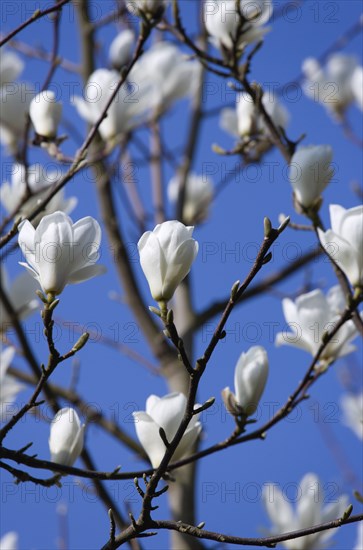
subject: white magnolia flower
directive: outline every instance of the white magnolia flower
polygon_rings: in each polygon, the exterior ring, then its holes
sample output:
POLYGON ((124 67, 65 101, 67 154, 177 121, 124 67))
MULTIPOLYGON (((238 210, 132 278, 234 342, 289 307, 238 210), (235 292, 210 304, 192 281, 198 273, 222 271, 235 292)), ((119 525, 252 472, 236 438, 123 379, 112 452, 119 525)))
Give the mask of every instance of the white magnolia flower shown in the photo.
MULTIPOLYGON (((164 430, 167 440, 171 442, 177 431, 185 413, 187 400, 184 394, 180 393, 171 393, 161 398, 155 395, 151 395, 146 402, 146 411, 138 411, 133 413, 137 435, 150 460, 151 463, 154 468, 158 467, 165 453, 166 449, 165 445, 160 436, 160 427, 164 430)), ((196 440, 202 428, 201 424, 198 420, 199 415, 194 415, 173 456, 173 461, 177 461, 190 451, 190 449, 196 440)))
POLYGON ((200 64, 196 61, 192 61, 178 48, 169 42, 162 41, 155 44, 138 60, 130 76, 130 81, 136 84, 137 88, 143 90, 147 99, 148 110, 162 114, 176 101, 185 97, 193 95, 199 82, 200 64))
POLYGON ((341 405, 343 410, 344 416, 344 421, 347 426, 351 428, 360 439, 363 439, 363 392, 359 394, 348 393, 343 396, 341 400, 341 405))
POLYGON ((28 220, 24 220, 19 227, 19 244, 28 263, 20 262, 39 283, 45 294, 51 293, 59 295, 67 284, 83 282, 105 272, 105 267, 96 264, 99 254, 99 249, 101 241, 101 229, 97 221, 91 217, 85 217, 73 224, 72 220, 62 211, 43 217, 36 230, 28 220))
POLYGON ((149 285, 152 296, 157 302, 166 302, 171 299, 176 289, 189 272, 198 252, 198 244, 192 237, 194 227, 187 227, 180 222, 173 220, 157 225, 153 231, 149 231, 143 234, 138 243, 138 247, 141 266, 149 285))
POLYGON ((240 0, 240 10, 245 19, 241 27, 240 17, 236 8, 237 0, 205 0, 204 7, 204 20, 206 28, 211 38, 212 44, 223 52, 233 49, 235 41, 241 51, 247 44, 260 41, 270 29, 262 26, 271 18, 273 7, 271 0, 256 0, 252 2, 249 0, 240 0))
POLYGON ((3 86, 0 90, 0 140, 9 150, 12 153, 16 151, 19 144, 23 139, 25 130, 26 118, 29 112, 30 103, 34 95, 33 85, 24 82, 20 83, 14 83, 3 86))
POLYGON ((324 231, 318 229, 319 238, 322 245, 329 254, 343 271, 353 286, 363 286, 363 206, 361 205, 350 209, 346 209, 339 205, 330 205, 330 211, 331 229, 324 231))
POLYGON ((253 346, 246 353, 242 353, 236 365, 235 370, 234 384, 235 388, 235 395, 228 386, 222 392, 222 396, 227 409, 229 412, 251 416, 256 411, 267 381, 268 373, 268 359, 266 351, 262 346, 253 346))
POLYGON ((13 416, 14 412, 11 406, 15 400, 18 393, 22 390, 24 386, 18 382, 15 378, 7 374, 7 371, 13 360, 15 353, 15 348, 9 347, 4 350, 0 350, 0 422, 6 422, 13 416))
POLYGON ((318 60, 311 58, 306 59, 302 65, 302 69, 306 79, 303 85, 303 89, 306 95, 312 99, 324 105, 330 111, 337 115, 341 115, 354 99, 354 95, 352 89, 352 80, 354 72, 357 66, 357 62, 354 57, 345 55, 339 53, 331 56, 327 63, 325 68, 322 68, 318 60))
POLYGON ((35 96, 30 103, 29 112, 30 117, 36 132, 40 136, 52 139, 56 137, 59 124, 62 116, 62 104, 56 101, 56 97, 54 92, 50 90, 44 90, 35 96))
POLYGON ((24 66, 23 62, 15 52, 7 51, 0 50, 0 87, 13 82, 20 75, 23 70, 24 66))
POLYGON ((354 70, 351 81, 352 91, 354 97, 357 104, 359 108, 363 111, 363 67, 359 66, 354 70))
MULTIPOLYGON (((203 221, 208 217, 210 205, 213 198, 213 185, 210 179, 207 176, 190 173, 187 178, 185 192, 183 211, 183 220, 188 224, 199 223, 203 221)), ((176 203, 178 198, 179 190, 179 180, 178 176, 174 176, 169 182, 168 191, 168 197, 171 202, 176 203)))
MULTIPOLYGON (((315 356, 321 344, 324 332, 331 331, 345 309, 344 297, 340 286, 333 286, 325 297, 321 290, 317 289, 305 294, 300 295, 294 302, 288 298, 284 299, 282 303, 285 318, 291 332, 281 332, 276 335, 276 345, 290 345, 304 350, 315 356)), ((339 330, 325 348, 319 358, 327 360, 344 356, 355 350, 355 346, 350 343, 357 334, 353 321, 348 320, 339 330)))
POLYGON ((320 200, 322 193, 329 183, 332 177, 334 172, 331 166, 333 152, 331 147, 327 145, 312 146, 299 147, 293 156, 289 168, 289 179, 294 192, 295 197, 299 205, 305 208, 311 207, 317 204, 320 200))
MULTIPOLYGON (((107 111, 107 116, 102 122, 99 128, 100 134, 105 141, 111 140, 128 131, 136 124, 139 116, 146 111, 148 107, 145 101, 144 92, 136 86, 129 87, 128 83, 124 83, 121 87, 116 97, 107 111)), ((84 91, 83 98, 78 96, 73 97, 72 101, 78 112, 81 117, 90 124, 95 124, 103 112, 112 94, 120 79, 120 74, 116 71, 112 71, 105 69, 98 69, 89 77, 84 91)), ((132 83, 132 70, 129 77, 132 83)))
POLYGON ((142 14, 150 18, 160 18, 162 15, 168 3, 168 0, 127 0, 126 5, 127 8, 130 13, 139 16, 142 14))
MULTIPOLYGON (((19 275, 10 282, 4 265, 0 265, 1 274, 1 278, 4 291, 19 320, 23 320, 25 319, 38 309, 38 301, 36 298, 35 292, 39 287, 38 283, 26 272, 19 275)), ((0 328, 0 333, 5 332, 11 327, 11 321, 4 306, 2 301, 0 299, 0 317, 1 321, 0 328)))
MULTIPOLYGON (((293 531, 304 529, 341 518, 348 504, 348 498, 345 494, 341 496, 333 502, 324 506, 324 493, 319 478, 314 474, 308 472, 300 482, 297 505, 295 510, 286 497, 275 484, 270 484, 264 487, 263 496, 265 506, 270 519, 274 526, 271 534, 278 535, 293 531)), ((334 534, 334 530, 328 530, 301 537, 280 543, 289 550, 322 550, 326 548, 327 543, 334 534)))
POLYGON ((18 535, 15 531, 11 531, 2 536, 0 540, 0 550, 18 550, 18 535))
MULTIPOLYGON (((256 108, 251 97, 247 93, 243 92, 236 95, 236 109, 226 108, 221 111, 220 125, 223 130, 238 138, 252 135, 269 136, 269 131, 265 123, 256 108)), ((262 102, 267 112, 276 126, 281 127, 285 129, 289 121, 289 114, 283 105, 279 103, 278 98, 269 92, 263 94, 262 102)))
POLYGON ((51 457, 51 461, 60 464, 67 466, 72 466, 82 452, 84 439, 84 425, 82 425, 76 411, 72 408, 64 408, 59 410, 52 420, 50 429, 49 446, 51 457))
POLYGON ((131 59, 132 55, 133 48, 135 43, 135 36, 134 32, 129 29, 123 30, 115 37, 110 46, 109 53, 109 58, 112 65, 116 70, 120 70, 123 67, 128 64, 131 59))
MULTIPOLYGON (((23 199, 26 194, 26 171, 24 166, 20 164, 13 164, 11 183, 5 182, 0 186, 0 198, 7 211, 11 214, 17 212, 16 217, 20 216, 24 219, 28 217, 49 191, 59 178, 59 174, 55 172, 47 172, 46 168, 39 164, 28 167, 28 184, 32 196, 27 199, 20 209, 18 208, 23 199)), ((43 211, 31 221, 35 227, 44 215, 60 210, 68 214, 74 209, 78 202, 76 197, 65 198, 64 193, 64 189, 61 189, 49 202, 43 211)))

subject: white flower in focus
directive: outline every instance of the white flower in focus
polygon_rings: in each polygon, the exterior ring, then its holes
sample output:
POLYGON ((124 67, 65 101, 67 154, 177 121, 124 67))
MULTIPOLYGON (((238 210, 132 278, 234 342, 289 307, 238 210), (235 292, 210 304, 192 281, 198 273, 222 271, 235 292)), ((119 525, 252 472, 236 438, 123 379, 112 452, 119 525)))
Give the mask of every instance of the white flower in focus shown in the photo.
POLYGON ((104 266, 96 264, 99 254, 101 239, 101 229, 97 221, 91 217, 85 217, 73 224, 72 220, 62 212, 56 212, 42 218, 36 230, 28 220, 24 220, 19 227, 19 245, 28 263, 20 262, 39 283, 45 294, 52 293, 58 296, 67 284, 81 283, 105 272, 104 266))
POLYGON ((152 296, 156 302, 166 302, 171 299, 176 289, 189 272, 198 252, 198 244, 192 237, 194 227, 187 227, 180 222, 175 220, 165 222, 156 226, 153 231, 149 231, 143 234, 138 243, 141 267, 148 282, 152 296))
POLYGON ((312 146, 299 147, 294 154, 291 160, 289 168, 289 178, 296 200, 302 207, 307 208, 312 207, 320 202, 321 194, 330 182, 334 172, 331 165, 333 154, 332 148, 327 145, 312 146))
POLYGON ((62 116, 62 104, 56 101, 56 97, 54 92, 50 90, 44 90, 35 96, 30 103, 29 114, 36 133, 40 136, 51 139, 54 139, 57 135, 58 126, 62 116))
POLYGON ((338 53, 330 57, 324 69, 322 68, 318 60, 311 58, 306 59, 301 67, 306 79, 303 85, 303 89, 306 95, 315 101, 319 102, 331 112, 339 117, 343 114, 346 108, 354 101, 354 97, 352 89, 352 80, 354 72, 357 66, 357 62, 354 57, 345 55, 338 53))
POLYGON ((155 44, 137 61, 130 75, 130 81, 135 83, 138 89, 143 90, 148 109, 154 115, 156 110, 159 115, 165 112, 176 101, 194 94, 197 85, 199 81, 200 65, 197 61, 192 61, 178 48, 169 42, 162 41, 155 44))
POLYGON ((262 26, 271 18, 273 7, 271 0, 256 0, 252 2, 249 0, 240 0, 240 9, 245 20, 241 27, 241 22, 240 17, 236 8, 237 0, 205 0, 204 7, 204 22, 209 35, 214 46, 224 52, 233 49, 234 43, 237 43, 238 49, 242 51, 244 47, 250 43, 261 41, 269 29, 262 26))
POLYGON ((14 82, 23 70, 24 66, 23 62, 15 52, 0 50, 0 87, 10 83, 14 82))
POLYGON ((363 67, 360 66, 355 69, 351 80, 352 92, 356 102, 359 108, 363 111, 363 67))
MULTIPOLYGON (((145 102, 144 92, 136 86, 129 88, 127 81, 121 87, 113 102, 111 104, 107 112, 107 116, 100 125, 99 130, 103 140, 107 141, 112 140, 131 129, 138 121, 138 117, 147 110, 148 106, 145 102)), ((88 79, 84 92, 83 97, 74 96, 72 101, 80 116, 88 123, 92 125, 95 124, 103 112, 116 86, 120 79, 119 73, 105 69, 97 69, 88 79)), ((132 72, 129 76, 131 83, 133 80, 131 76, 132 72)))
MULTIPOLYGON (((185 192, 183 212, 183 219, 186 224, 196 224, 202 222, 208 217, 210 205, 213 198, 213 185, 210 179, 203 175, 200 176, 191 172, 187 177, 185 192)), ((168 197, 171 202, 176 203, 178 199, 179 189, 179 179, 177 175, 170 180, 168 188, 168 197)))
POLYGON ((13 531, 11 531, 2 536, 0 540, 0 550, 18 550, 18 536, 17 532, 13 531))
MULTIPOLYGON (((37 164, 28 167, 28 183, 31 195, 22 206, 18 208, 26 194, 26 171, 24 166, 20 164, 13 164, 11 183, 5 182, 0 186, 0 198, 2 202, 9 214, 17 212, 16 217, 20 216, 24 219, 28 217, 49 191, 59 178, 59 174, 55 172, 48 173, 43 165, 37 164)), ((54 212, 60 210, 68 215, 74 209, 78 202, 76 197, 65 198, 64 193, 64 189, 61 189, 48 203, 44 210, 32 220, 32 225, 37 226, 43 216, 54 212)))
POLYGON ((119 70, 130 62, 132 54, 133 47, 135 43, 135 36, 133 32, 129 29, 125 29, 120 32, 111 43, 109 51, 109 58, 112 65, 116 70, 119 70))
POLYGON ((256 411, 267 381, 268 373, 268 359, 266 351, 262 346, 253 346, 246 353, 242 353, 236 365, 235 370, 234 384, 235 388, 235 394, 232 393, 229 387, 225 388, 222 392, 222 396, 227 410, 233 414, 242 414, 250 417, 256 411))
MULTIPOLYGON (((333 286, 325 296, 321 290, 317 289, 301 295, 294 301, 286 297, 282 303, 285 319, 291 332, 281 332, 276 335, 276 346, 289 345, 306 351, 315 356, 322 342, 321 338, 324 332, 332 330, 344 311, 344 297, 340 286, 333 286)), ((327 345, 321 355, 319 359, 328 360, 344 356, 355 350, 355 346, 350 343, 358 334, 352 320, 348 320, 327 345)))
POLYGON ((51 461, 66 466, 72 466, 82 452, 84 439, 84 425, 82 425, 76 411, 72 408, 63 408, 57 412, 51 423, 49 442, 49 447, 51 455, 51 461))
POLYGON ((341 404, 344 415, 344 423, 353 430, 356 435, 361 439, 363 439, 363 392, 359 394, 348 393, 343 396, 341 400, 341 404))
MULTIPOLYGON (((155 395, 151 395, 146 402, 146 411, 138 411, 133 413, 136 431, 138 438, 149 458, 154 469, 158 467, 165 453, 166 449, 165 445, 160 436, 159 431, 161 427, 165 432, 167 440, 171 442, 177 431, 185 413, 187 400, 184 394, 180 393, 171 393, 161 398, 155 395)), ((202 428, 201 424, 198 420, 199 415, 194 415, 177 448, 171 460, 176 461, 188 453, 196 440, 202 428)))
POLYGON ((168 3, 168 0, 127 0, 126 5, 127 9, 131 14, 139 16, 142 14, 149 18, 160 18, 162 15, 168 3))
POLYGON ((8 149, 12 155, 16 151, 24 137, 26 118, 29 112, 30 103, 34 95, 34 86, 25 82, 19 83, 15 82, 13 83, 4 85, 0 90, 0 140, 8 149))
MULTIPOLYGON (((348 497, 344 494, 330 504, 324 505, 325 499, 323 488, 318 477, 310 472, 304 476, 300 483, 299 488, 297 505, 295 510, 286 497, 275 484, 270 484, 264 487, 263 494, 263 498, 265 507, 270 519, 274 526, 271 534, 274 536, 297 530, 305 529, 341 518, 348 504, 348 497)), ((326 545, 334 534, 334 530, 328 530, 286 541, 281 543, 287 550, 322 550, 328 547, 326 545)))
MULTIPOLYGON (((4 292, 7 297, 19 320, 23 320, 25 319, 38 309, 39 304, 35 294, 35 291, 39 289, 37 281, 26 272, 19 275, 10 282, 4 265, 1 265, 1 279, 4 292)), ((0 327, 0 333, 4 333, 11 327, 11 320, 2 301, 0 299, 0 318, 1 322, 0 327)))
POLYGON ((318 234, 322 245, 326 251, 343 271, 353 286, 363 286, 363 206, 361 205, 350 209, 346 209, 339 205, 330 205, 330 212, 331 228, 326 231, 318 229, 318 234))
POLYGON ((18 382, 15 378, 7 374, 7 371, 13 360, 15 353, 15 348, 9 347, 4 350, 0 349, 0 422, 8 422, 15 412, 11 406, 15 400, 18 393, 22 390, 24 386, 18 382))

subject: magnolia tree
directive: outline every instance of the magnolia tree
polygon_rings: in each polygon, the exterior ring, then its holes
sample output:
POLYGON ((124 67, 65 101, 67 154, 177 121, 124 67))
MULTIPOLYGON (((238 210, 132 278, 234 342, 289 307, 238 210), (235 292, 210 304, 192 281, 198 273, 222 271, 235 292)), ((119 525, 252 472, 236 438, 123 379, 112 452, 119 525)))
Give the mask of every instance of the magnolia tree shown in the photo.
POLYGON ((360 470, 363 410, 362 372, 358 354, 363 328, 360 306, 363 299, 363 212, 360 187, 361 125, 357 121, 362 105, 362 68, 354 55, 362 25, 358 2, 273 2, 269 0, 134 0, 106 2, 58 0, 39 7, 31 2, 4 2, 1 59, 2 224, 0 461, 2 489, 1 549, 60 548, 194 549, 260 546, 304 550, 362 548, 362 492, 360 470))

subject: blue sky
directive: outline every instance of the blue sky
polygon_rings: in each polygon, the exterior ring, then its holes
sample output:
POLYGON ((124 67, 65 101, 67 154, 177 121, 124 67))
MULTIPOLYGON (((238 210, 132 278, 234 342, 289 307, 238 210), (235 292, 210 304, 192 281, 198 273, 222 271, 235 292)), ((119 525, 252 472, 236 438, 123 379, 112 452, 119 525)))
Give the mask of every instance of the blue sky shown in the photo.
MULTIPOLYGON (((197 481, 197 520, 205 522, 208 529, 244 536, 257 536, 270 525, 261 500, 261 488, 268 482, 275 482, 293 499, 295 486, 308 471, 320 475, 329 503, 339 494, 348 493, 351 501, 353 487, 349 484, 327 439, 336 441, 350 469, 361 483, 362 448, 357 437, 343 425, 340 398, 343 392, 342 381, 350 374, 357 389, 362 385, 361 345, 357 352, 338 362, 311 390, 311 399, 300 406, 296 418, 286 420, 272 429, 265 441, 250 442, 206 458, 199 466, 197 481)), ((73 321, 77 329, 92 329, 96 334, 79 355, 79 392, 90 404, 117 420, 130 434, 134 434, 131 412, 143 408, 149 393, 167 394, 166 383, 144 367, 98 341, 100 335, 127 346, 153 361, 137 325, 126 306, 108 298, 110 290, 122 295, 105 234, 100 259, 108 268, 107 276, 65 289, 56 313, 60 320, 73 321)), ((304 219, 294 212, 285 164, 276 151, 267 155, 257 170, 249 169, 236 174, 213 206, 211 218, 194 232, 201 248, 191 274, 195 306, 199 311, 211 302, 226 297, 233 282, 244 277, 251 267, 254 253, 263 236, 263 218, 268 215, 275 225, 281 212, 303 224, 304 219)), ((281 305, 281 296, 297 294, 306 281, 307 273, 301 272, 278 287, 278 293, 266 294, 237 308, 229 320, 225 342, 221 342, 211 360, 200 388, 199 402, 215 395, 217 404, 203 416, 203 447, 227 438, 233 429, 232 419, 225 414, 220 397, 221 388, 233 385, 234 366, 241 352, 254 344, 267 348, 270 362, 270 377, 260 405, 261 421, 267 418, 276 405, 284 402, 306 371, 310 358, 305 352, 286 347, 276 349, 271 331, 272 324, 277 323, 276 332, 285 328, 281 305)), ((60 502, 68 505, 69 543, 72 550, 98 549, 108 536, 108 518, 103 506, 91 492, 89 482, 81 483, 71 477, 65 478, 62 489, 14 485, 9 475, 1 471, 2 498, 1 535, 11 529, 19 532, 21 550, 49 550, 57 547, 59 520, 56 511, 60 502)), ((320 0, 305 2, 271 23, 271 30, 253 63, 251 77, 266 86, 289 82, 299 74, 302 61, 309 56, 318 56, 360 17, 362 2, 348 0, 331 2, 320 0)), ((345 139, 339 126, 328 117, 324 108, 301 95, 295 100, 285 94, 281 99, 292 116, 287 133, 293 140, 306 133, 305 144, 329 144, 333 147, 336 175, 325 193, 321 214, 325 224, 329 224, 328 205, 335 202, 351 208, 359 202, 350 184, 362 181, 361 150, 345 139)), ((199 173, 212 173, 216 186, 229 170, 233 170, 238 158, 217 156, 211 149, 213 142, 230 149, 234 140, 219 129, 218 116, 204 120, 193 169, 199 173)), ((111 470, 121 463, 123 471, 142 468, 143 463, 100 431, 96 426, 89 426, 86 440, 100 470, 111 470)), ((275 246, 273 258, 256 280, 276 271, 315 244, 313 235, 287 230, 275 246)), ((48 458, 48 425, 29 416, 14 429, 5 443, 11 448, 18 448, 30 441, 39 457, 48 458)), ((74 194, 80 199, 72 219, 90 215, 100 219, 92 175, 78 175, 67 187, 67 196, 74 194)), ((169 148, 182 146, 186 136, 188 103, 184 101, 174 108, 162 124, 169 148)), ((61 53, 66 58, 78 64, 81 56, 73 7, 64 9, 61 30, 61 53)), ((69 90, 82 91, 79 78, 59 68, 54 79, 63 101, 65 114, 82 134, 86 128, 69 102, 69 90)), ((3 33, 9 31, 30 15, 40 2, 2 2, 3 33)), ((120 200, 117 205, 126 232, 132 261, 148 304, 153 305, 147 285, 142 275, 136 252, 137 235, 120 200)), ((45 18, 22 32, 17 38, 32 45, 49 49, 51 44, 51 22, 45 18)), ((209 75, 205 95, 208 109, 232 103, 234 98, 226 83, 209 75)), ((125 483, 111 482, 108 486, 119 504, 128 503, 136 515, 141 504, 131 481, 125 483)), ((310 266, 308 275, 313 285, 328 289, 337 282, 328 263, 319 260, 310 266)), ((26 329, 40 362, 47 356, 39 316, 35 315, 26 321, 26 329)), ((25 59, 26 66, 21 79, 40 84, 44 80, 47 69, 45 62, 25 59)), ((117 25, 109 24, 96 35, 100 51, 99 67, 105 64, 109 44, 117 32, 117 25)), ((347 526, 334 535, 334 549, 341 550, 352 548, 356 537, 356 526, 347 526)), ((196 27, 196 4, 189 0, 181 2, 185 27, 191 33, 196 27)), ((196 354, 201 354, 218 320, 213 318, 196 336, 196 354)), ((53 381, 69 386, 72 376, 72 364, 70 360, 55 372, 53 381)), ((136 166, 137 183, 148 201, 150 176, 147 168, 136 166)), ((362 138, 361 112, 353 105, 347 113, 354 132, 362 138)), ((59 348, 64 351, 71 346, 74 336, 70 328, 59 325, 59 348)), ((92 2, 94 20, 98 19, 114 6, 113 2, 92 2)), ((148 541, 148 550, 168 548, 167 534, 162 533, 148 541)), ((363 38, 359 34, 344 49, 344 53, 360 56, 363 38)), ((20 272, 17 251, 6 262, 12 275, 20 272)), ((50 163, 45 154, 32 149, 31 161, 50 163)), ((76 143, 70 138, 64 145, 65 154, 74 154, 76 143)), ((3 180, 11 167, 11 158, 3 156, 3 180)), ((19 394, 18 403, 25 402, 29 394, 28 389, 19 394)), ((166 517, 166 506, 161 502, 158 518, 166 517)), ((165 165, 165 182, 173 175, 170 167, 165 165)), ((51 420, 50 411, 44 405, 44 414, 51 420)), ((27 368, 19 358, 15 365, 27 368)), ((145 143, 149 136, 145 132, 141 136, 145 143)))

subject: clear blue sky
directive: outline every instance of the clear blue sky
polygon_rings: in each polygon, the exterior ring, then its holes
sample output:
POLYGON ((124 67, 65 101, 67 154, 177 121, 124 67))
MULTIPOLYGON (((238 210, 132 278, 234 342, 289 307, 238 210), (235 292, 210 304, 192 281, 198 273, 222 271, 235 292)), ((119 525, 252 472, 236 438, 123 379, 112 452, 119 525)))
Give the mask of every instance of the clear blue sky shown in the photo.
MULTIPOLYGON (((299 407, 295 421, 286 420, 272 429, 265 442, 251 442, 206 458, 198 468, 197 491, 198 521, 205 521, 208 529, 244 536, 259 536, 262 529, 270 526, 260 498, 263 484, 274 481, 292 497, 294 485, 309 471, 319 475, 327 491, 327 503, 338 494, 348 493, 353 503, 352 490, 360 488, 349 484, 325 438, 330 435, 339 446, 350 469, 361 482, 362 448, 357 437, 341 423, 342 415, 339 402, 343 391, 342 380, 349 371, 357 388, 362 384, 362 367, 359 352, 337 362, 311 391, 311 399, 299 407)), ((263 217, 268 215, 275 225, 280 213, 291 214, 295 221, 304 222, 294 211, 284 163, 276 151, 265 157, 257 172, 245 171, 237 174, 215 204, 210 220, 194 233, 200 244, 200 252, 192 272, 193 294, 198 309, 227 295, 233 282, 244 277, 251 266, 252 256, 263 235, 263 217)), ((233 429, 233 421, 225 414, 220 397, 221 388, 233 385, 234 365, 241 352, 256 344, 266 346, 270 361, 270 376, 260 407, 262 418, 267 419, 276 405, 284 402, 306 371, 310 358, 305 352, 286 347, 275 349, 269 326, 277 322, 276 332, 285 327, 281 304, 282 295, 296 295, 304 284, 307 274, 302 272, 278 287, 279 292, 246 303, 233 313, 227 327, 227 337, 214 354, 201 385, 199 402, 215 395, 215 407, 203 416, 203 446, 208 446, 227 437, 233 429)), ((14 485, 9 475, 1 470, 2 508, 0 535, 12 529, 19 532, 21 550, 49 550, 57 548, 59 521, 56 513, 57 505, 64 502, 68 507, 70 550, 96 550, 107 539, 109 526, 106 512, 89 489, 91 483, 66 477, 62 489, 34 487, 28 484, 14 485)), ((306 1, 271 24, 272 29, 253 63, 252 77, 265 86, 289 82, 299 74, 302 61, 309 56, 318 56, 358 19, 363 9, 359 0, 324 1, 306 1)), ((162 395, 168 392, 164 381, 127 357, 94 340, 79 354, 80 366, 78 388, 81 394, 108 416, 115 415, 122 427, 134 435, 131 411, 143 409, 148 394, 162 395)), ((126 307, 108 298, 109 290, 122 294, 104 234, 101 262, 108 266, 107 276, 65 289, 56 316, 128 346, 152 359, 136 323, 126 307)), ((305 144, 329 144, 333 146, 336 176, 324 195, 322 217, 328 225, 328 204, 334 202, 350 208, 359 202, 351 187, 353 181, 362 182, 361 151, 343 137, 341 129, 327 115, 322 107, 302 96, 296 100, 281 98, 292 116, 287 135, 294 139, 305 133, 305 144)), ((193 170, 213 172, 215 185, 236 164, 236 159, 216 156, 210 149, 213 142, 230 149, 234 141, 219 129, 217 116, 205 120, 193 170)), ((142 463, 93 425, 87 431, 87 443, 100 470, 111 470, 121 463, 123 471, 142 468, 142 463)), ((9 436, 5 444, 12 449, 33 441, 32 452, 48 459, 48 426, 28 416, 9 436)), ((268 275, 315 244, 312 235, 287 230, 276 246, 273 259, 258 278, 268 275)), ((92 176, 77 176, 67 187, 67 194, 79 196, 79 203, 72 216, 75 220, 90 214, 100 219, 92 176)), ((61 37, 61 55, 77 64, 81 58, 74 9, 70 6, 64 9, 61 37)), ((61 95, 65 114, 82 133, 85 127, 69 102, 69 89, 81 93, 80 79, 59 68, 54 80, 61 95)), ((0 7, 3 32, 9 31, 30 15, 42 2, 5 2, 0 7)), ((186 102, 182 102, 163 123, 169 147, 182 145, 186 134, 186 102)), ((22 32, 17 38, 34 46, 51 49, 51 23, 45 18, 22 32)), ((205 97, 211 108, 233 102, 233 95, 224 82, 211 75, 205 97)), ((139 509, 139 499, 131 481, 123 483, 110 482, 109 487, 121 507, 127 502, 137 516, 139 509)), ((336 283, 329 265, 319 260, 310 267, 309 276, 313 285, 328 288, 336 283)), ((120 215, 127 229, 131 255, 145 295, 149 299, 148 289, 139 268, 135 245, 138 237, 119 202, 120 215)), ((40 362, 45 360, 46 350, 41 334, 41 319, 34 314, 26 323, 27 334, 36 340, 36 352, 40 362)), ((47 66, 43 61, 26 60, 26 67, 21 79, 40 84, 45 78, 47 66)), ((354 546, 357 526, 347 526, 334 535, 335 550, 348 550, 354 546)), ((100 66, 106 63, 108 46, 118 30, 113 23, 99 32, 100 66)), ((185 26, 191 33, 195 28, 196 12, 194 0, 181 2, 185 26)), ((214 319, 198 333, 196 351, 201 354, 216 323, 214 319)), ((68 386, 72 376, 71 360, 56 371, 54 381, 68 386)), ((347 113, 354 131, 362 137, 361 114, 354 105, 347 113)), ((74 341, 70 330, 63 327, 59 329, 59 348, 64 352, 74 341)), ((115 6, 112 1, 92 1, 95 20, 115 6)), ((167 533, 146 541, 148 550, 168 548, 167 533)), ((357 36, 344 48, 343 52, 360 56, 363 37, 357 36)), ((147 168, 137 167, 138 184, 149 193, 149 174, 147 168)), ((20 272, 19 253, 14 253, 6 264, 12 274, 20 272)), ((31 161, 50 162, 42 152, 34 151, 31 161)), ((10 158, 3 156, 3 180, 11 166, 10 158)), ((63 147, 67 154, 74 152, 76 145, 71 138, 63 147)), ((19 393, 18 404, 27 400, 29 392, 19 393)), ((158 517, 165 517, 166 507, 161 503, 158 517)), ((165 167, 166 182, 173 173, 165 167)), ((51 418, 50 411, 45 407, 43 412, 51 418)))

